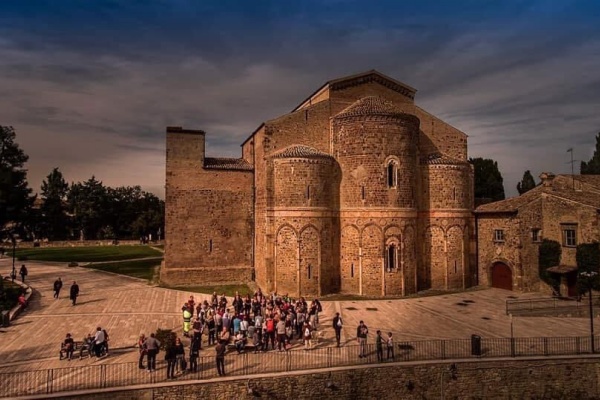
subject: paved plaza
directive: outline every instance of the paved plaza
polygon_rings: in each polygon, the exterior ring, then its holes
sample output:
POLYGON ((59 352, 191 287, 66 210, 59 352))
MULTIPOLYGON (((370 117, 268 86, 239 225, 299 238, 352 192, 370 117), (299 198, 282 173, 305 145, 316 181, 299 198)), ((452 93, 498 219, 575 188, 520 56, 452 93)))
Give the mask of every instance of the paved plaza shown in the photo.
MULTIPOLYGON (((159 328, 181 332, 182 318, 180 310, 183 303, 193 294, 197 302, 210 296, 151 286, 142 280, 79 267, 69 267, 63 263, 41 263, 27 262, 29 273, 26 281, 34 290, 30 307, 13 321, 9 328, 0 328, 0 372, 41 369, 81 365, 135 362, 138 354, 135 345, 141 333, 149 334, 159 328), (98 326, 105 328, 110 336, 110 356, 100 359, 90 358, 58 361, 58 353, 60 344, 68 331, 79 341, 98 326), (75 280, 81 288, 77 306, 72 306, 68 296, 70 284, 75 280), (52 283, 60 276, 65 283, 59 300, 53 298, 52 283)), ((496 289, 482 289, 455 294, 392 300, 324 301, 320 328, 325 334, 318 347, 335 345, 331 320, 336 311, 340 313, 344 322, 343 344, 355 344, 356 326, 363 319, 370 329, 369 342, 374 342, 376 329, 393 332, 396 342, 435 339, 468 339, 473 333, 486 338, 510 337, 510 319, 505 313, 505 301, 509 298, 524 298, 541 297, 541 294, 522 294, 496 289)), ((514 317, 514 334, 519 337, 546 336, 585 336, 589 334, 589 318, 514 317)), ((11 271, 12 259, 0 259, 0 272, 4 277, 11 271)), ((214 349, 203 347, 201 356, 214 356, 214 349)))

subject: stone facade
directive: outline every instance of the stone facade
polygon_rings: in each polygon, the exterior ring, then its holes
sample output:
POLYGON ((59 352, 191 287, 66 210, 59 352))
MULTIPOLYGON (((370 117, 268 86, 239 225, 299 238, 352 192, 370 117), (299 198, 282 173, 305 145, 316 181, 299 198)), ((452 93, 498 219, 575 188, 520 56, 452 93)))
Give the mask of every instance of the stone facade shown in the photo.
POLYGON ((204 154, 204 132, 167 128, 167 153, 165 259, 160 278, 171 284, 190 284, 187 272, 202 271, 192 279, 208 282, 229 281, 233 267, 244 271, 239 280, 251 275, 263 290, 298 296, 317 296, 338 292, 374 296, 405 296, 425 289, 456 290, 476 284, 476 270, 474 266, 473 170, 467 159, 466 135, 414 105, 415 90, 375 71, 329 81, 288 114, 263 123, 243 142, 241 159, 207 159, 204 154))
POLYGON ((363 399, 463 399, 467 400, 492 399, 520 400, 537 399, 600 399, 598 383, 599 366, 595 358, 583 359, 578 357, 567 359, 514 360, 457 362, 453 371, 450 363, 433 363, 419 364, 411 363, 335 369, 316 372, 289 372, 258 377, 230 378, 225 380, 199 383, 189 382, 128 390, 113 390, 109 392, 55 397, 65 399, 75 398, 88 400, 113 399, 146 399, 151 400, 190 399, 252 399, 258 397, 272 399, 363 399), (254 390, 250 394, 248 388, 254 390))
POLYGON ((480 206, 476 209, 478 240, 478 251, 479 281, 481 285, 501 287, 508 289, 526 291, 549 290, 539 278, 538 250, 542 239, 549 239, 562 243, 561 266, 563 273, 561 295, 573 294, 576 278, 576 245, 600 240, 598 209, 600 209, 600 176, 592 175, 554 175, 550 173, 544 173, 539 177, 543 180, 537 187, 517 197, 480 206), (494 274, 494 268, 505 269, 506 283, 502 284, 503 274, 494 274), (567 242, 567 230, 573 241, 567 242))

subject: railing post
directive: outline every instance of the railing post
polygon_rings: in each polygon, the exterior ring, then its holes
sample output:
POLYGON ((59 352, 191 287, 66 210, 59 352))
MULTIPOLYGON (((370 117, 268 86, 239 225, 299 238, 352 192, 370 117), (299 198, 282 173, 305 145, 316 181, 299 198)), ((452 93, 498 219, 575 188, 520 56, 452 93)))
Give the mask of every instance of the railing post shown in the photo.
POLYGON ((444 340, 442 340, 441 343, 441 358, 442 360, 446 359, 445 350, 445 345, 446 341, 444 340))
POLYGON ((544 355, 547 356, 548 356, 548 338, 544 336, 543 341, 544 355))
POLYGON ((515 358, 514 357, 516 356, 515 343, 515 338, 513 337, 512 336, 510 340, 511 342, 511 357, 515 358))
POLYGON ((52 393, 53 373, 53 369, 49 369, 47 373, 47 381, 46 392, 47 394, 51 394, 52 393))
POLYGON ((107 387, 106 376, 106 366, 107 365, 103 364, 101 366, 101 376, 102 386, 100 386, 104 388, 107 387))

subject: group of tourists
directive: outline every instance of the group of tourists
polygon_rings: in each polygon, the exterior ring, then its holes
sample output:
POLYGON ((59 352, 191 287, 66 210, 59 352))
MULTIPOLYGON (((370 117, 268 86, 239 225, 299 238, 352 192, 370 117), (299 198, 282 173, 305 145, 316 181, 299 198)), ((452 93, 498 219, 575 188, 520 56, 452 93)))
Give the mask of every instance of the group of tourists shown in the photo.
POLYGON ((206 300, 196 305, 193 296, 182 307, 183 317, 183 336, 192 336, 198 338, 201 348, 203 334, 207 334, 207 341, 208 345, 216 344, 219 340, 233 345, 238 353, 243 353, 247 347, 252 347, 255 352, 273 350, 285 351, 290 349, 295 341, 303 342, 307 350, 312 347, 311 343, 314 331, 318 330, 319 314, 323 310, 320 301, 316 298, 309 303, 302 297, 298 301, 286 296, 279 296, 275 293, 270 296, 265 296, 259 288, 253 296, 249 294, 242 298, 237 292, 230 304, 228 300, 224 294, 219 296, 214 292, 210 301, 206 300))
POLYGON ((75 350, 79 350, 79 358, 83 358, 83 353, 87 351, 90 357, 102 358, 109 355, 109 336, 105 328, 97 327, 94 335, 90 334, 84 337, 78 348, 71 334, 67 333, 65 338, 61 344, 59 355, 59 359, 61 360, 65 357, 69 362, 72 358, 75 350))

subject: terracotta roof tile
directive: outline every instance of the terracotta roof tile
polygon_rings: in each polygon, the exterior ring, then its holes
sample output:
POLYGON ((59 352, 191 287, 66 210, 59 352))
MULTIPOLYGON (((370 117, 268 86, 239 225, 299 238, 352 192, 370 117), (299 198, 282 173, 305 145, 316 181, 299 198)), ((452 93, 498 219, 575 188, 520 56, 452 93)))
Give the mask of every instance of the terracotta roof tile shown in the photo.
POLYGON ((275 158, 334 158, 329 154, 321 151, 309 146, 303 145, 293 145, 282 150, 276 152, 270 155, 270 157, 275 158))
MULTIPOLYGON (((407 115, 396 107, 393 102, 384 99, 384 98, 376 96, 368 96, 357 101, 339 113, 335 118, 339 118, 368 115, 407 115)), ((418 120, 416 117, 411 115, 414 118, 418 120)))
POLYGON ((427 157, 421 159, 421 164, 434 165, 467 165, 469 162, 457 159, 456 159, 440 153, 429 154, 427 157))
MULTIPOLYGON (((479 206, 474 212, 479 213, 510 212, 517 212, 523 206, 545 194, 568 200, 599 209, 600 211, 600 191, 580 190, 573 190, 572 175, 557 175, 553 180, 550 187, 540 184, 533 189, 519 196, 479 206)), ((591 185, 595 182, 600 182, 600 176, 596 175, 597 178, 593 178, 591 174, 582 179, 587 183, 591 185)), ((582 175, 576 175, 575 180, 579 179, 582 175)))
POLYGON ((239 158, 205 158, 204 165, 205 169, 234 170, 253 171, 253 167, 250 163, 243 159, 239 158))

